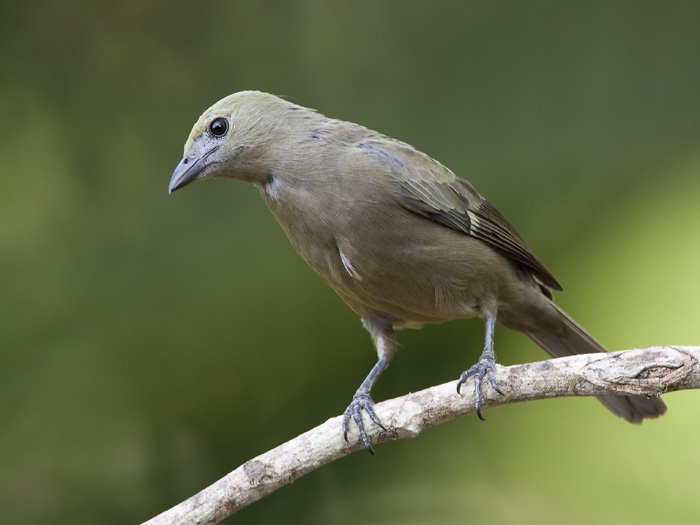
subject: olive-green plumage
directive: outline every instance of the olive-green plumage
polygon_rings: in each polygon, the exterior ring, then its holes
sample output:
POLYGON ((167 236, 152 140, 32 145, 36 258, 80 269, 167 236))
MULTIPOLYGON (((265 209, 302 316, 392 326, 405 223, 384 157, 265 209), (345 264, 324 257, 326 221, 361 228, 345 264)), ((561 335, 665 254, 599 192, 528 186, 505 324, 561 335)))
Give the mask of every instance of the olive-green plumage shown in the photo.
MULTIPOLYGON (((562 290, 558 282, 528 248, 510 224, 470 184, 427 155, 406 144, 358 125, 328 118, 312 110, 265 93, 246 91, 227 96, 206 111, 195 125, 186 144, 183 159, 170 180, 171 192, 199 179, 232 178, 254 183, 299 254, 361 317, 377 348, 379 361, 358 390, 346 412, 345 430, 350 416, 357 422, 366 446, 372 451, 362 425, 361 410, 365 410, 381 426, 373 411, 370 389, 396 353, 395 328, 479 316, 485 319, 487 332, 485 351, 478 363, 461 376, 459 387, 470 375, 476 378, 475 400, 480 403, 480 380, 487 375, 498 390, 493 373, 493 321, 526 334, 553 356, 606 351, 552 302, 550 290, 562 290)), ((634 423, 660 415, 666 410, 662 400, 628 396, 599 398, 612 412, 634 423)))

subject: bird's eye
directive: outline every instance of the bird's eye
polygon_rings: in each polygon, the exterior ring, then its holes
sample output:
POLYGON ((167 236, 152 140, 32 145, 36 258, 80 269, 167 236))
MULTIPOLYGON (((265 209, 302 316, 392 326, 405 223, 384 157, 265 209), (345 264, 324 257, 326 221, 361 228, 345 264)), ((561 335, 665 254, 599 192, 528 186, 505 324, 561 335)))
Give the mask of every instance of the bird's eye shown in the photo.
POLYGON ((209 126, 209 130, 212 135, 216 137, 222 137, 227 133, 229 126, 227 119, 222 117, 220 117, 213 120, 209 126))

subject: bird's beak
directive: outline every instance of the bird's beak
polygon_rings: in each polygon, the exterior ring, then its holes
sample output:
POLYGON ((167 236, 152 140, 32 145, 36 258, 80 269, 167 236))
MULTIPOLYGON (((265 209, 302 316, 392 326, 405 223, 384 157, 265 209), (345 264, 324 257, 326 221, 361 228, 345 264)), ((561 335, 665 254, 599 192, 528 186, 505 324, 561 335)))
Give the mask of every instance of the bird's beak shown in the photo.
POLYGON ((218 144, 199 156, 185 156, 177 166, 170 180, 169 187, 169 194, 184 187, 195 180, 200 173, 208 166, 207 158, 219 148, 218 144))

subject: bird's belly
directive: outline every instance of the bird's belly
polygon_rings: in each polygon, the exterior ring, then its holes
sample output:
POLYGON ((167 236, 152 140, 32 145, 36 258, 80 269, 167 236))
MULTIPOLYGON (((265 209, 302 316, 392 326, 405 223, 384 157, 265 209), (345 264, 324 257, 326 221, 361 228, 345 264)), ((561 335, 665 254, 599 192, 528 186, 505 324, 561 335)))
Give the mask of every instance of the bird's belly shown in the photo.
POLYGON ((352 209, 353 214, 340 215, 329 213, 320 218, 296 214, 287 216, 273 201, 267 201, 297 251, 306 261, 360 316, 389 315, 396 326, 413 324, 438 323, 453 319, 473 317, 487 311, 496 312, 496 305, 507 290, 507 282, 518 282, 516 265, 484 242, 402 210, 394 214, 373 215, 371 210, 352 209))
POLYGON ((503 264, 503 257, 480 241, 461 235, 449 234, 447 243, 440 239, 435 242, 391 238, 379 243, 363 243, 353 246, 348 243, 339 243, 336 257, 332 257, 325 272, 318 271, 349 305, 362 316, 374 313, 389 314, 397 325, 406 324, 438 323, 453 319, 473 317, 482 313, 484 304, 497 302, 502 280, 493 267, 512 268, 510 263, 503 264))

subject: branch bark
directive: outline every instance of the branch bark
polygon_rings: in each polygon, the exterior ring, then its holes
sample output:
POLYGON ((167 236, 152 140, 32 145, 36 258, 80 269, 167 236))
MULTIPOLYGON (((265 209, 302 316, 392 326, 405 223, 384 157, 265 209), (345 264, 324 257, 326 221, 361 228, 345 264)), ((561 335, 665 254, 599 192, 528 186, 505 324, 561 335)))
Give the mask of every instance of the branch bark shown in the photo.
MULTIPOLYGON (((700 347, 656 346, 604 354, 586 354, 506 367, 497 365, 497 379, 504 395, 495 392, 488 381, 482 384, 485 409, 506 404, 546 398, 626 394, 654 396, 673 391, 700 388, 700 347)), ((309 472, 348 454, 364 448, 353 424, 349 436, 349 444, 343 440, 341 428, 342 416, 338 416, 295 438, 245 463, 212 485, 181 503, 148 521, 143 525, 188 524, 214 524, 309 472)), ((456 380, 380 403, 374 406, 377 414, 388 430, 383 431, 366 418, 365 424, 373 444, 416 436, 425 429, 475 411, 473 401, 473 383, 468 383, 463 390, 467 395, 457 395, 455 388, 456 380)))

